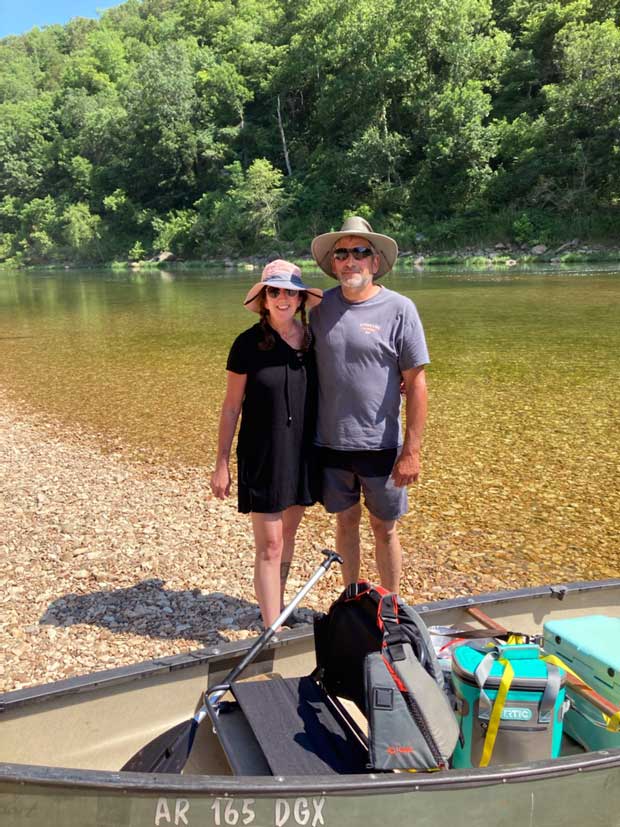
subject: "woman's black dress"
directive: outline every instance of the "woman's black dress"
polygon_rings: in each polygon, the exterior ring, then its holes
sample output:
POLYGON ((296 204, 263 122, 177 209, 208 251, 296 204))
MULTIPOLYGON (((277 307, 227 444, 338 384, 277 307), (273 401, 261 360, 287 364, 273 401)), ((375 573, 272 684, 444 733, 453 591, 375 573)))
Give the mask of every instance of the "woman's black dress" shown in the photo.
POLYGON ((238 511, 243 512, 276 513, 294 505, 310 505, 317 501, 317 476, 313 466, 313 442, 316 419, 316 397, 317 391, 316 368, 313 348, 306 352, 293 350, 274 330, 275 345, 271 350, 259 350, 259 343, 263 341, 262 327, 258 323, 238 336, 232 346, 227 363, 227 370, 247 376, 237 448, 238 470, 238 511))

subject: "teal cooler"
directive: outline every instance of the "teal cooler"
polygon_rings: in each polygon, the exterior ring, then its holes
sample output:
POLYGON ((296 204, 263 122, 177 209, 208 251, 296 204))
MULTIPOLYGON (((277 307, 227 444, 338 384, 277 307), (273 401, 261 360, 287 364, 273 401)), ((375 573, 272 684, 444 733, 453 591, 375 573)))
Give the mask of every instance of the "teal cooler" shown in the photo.
POLYGON ((490 717, 505 666, 497 661, 500 657, 509 660, 515 673, 501 714, 498 731, 489 765, 506 764, 537 760, 558 756, 561 746, 563 717, 565 708, 565 671, 544 662, 540 648, 532 644, 501 645, 489 650, 466 644, 455 648, 453 652, 452 673, 461 737, 452 758, 452 765, 457 768, 478 767, 481 761, 490 717))
MULTIPOLYGON (((551 621, 544 624, 544 648, 548 653, 556 655, 586 683, 599 694, 616 706, 620 708, 620 619, 599 614, 551 621)), ((606 723, 601 714, 591 703, 569 687, 568 691, 571 707, 566 716, 565 732, 587 750, 596 750, 620 747, 620 733, 607 730, 606 723)))

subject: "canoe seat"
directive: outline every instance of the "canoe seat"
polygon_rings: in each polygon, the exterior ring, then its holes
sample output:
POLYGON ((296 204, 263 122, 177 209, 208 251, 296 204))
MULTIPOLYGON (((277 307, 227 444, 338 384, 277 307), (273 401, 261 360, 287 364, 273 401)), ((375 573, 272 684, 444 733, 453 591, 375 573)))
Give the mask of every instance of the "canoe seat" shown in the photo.
POLYGON ((340 704, 328 696, 311 677, 285 678, 277 676, 269 680, 240 681, 231 685, 234 701, 221 703, 213 722, 222 747, 235 774, 272 775, 318 775, 367 772, 368 752, 363 737, 340 704))

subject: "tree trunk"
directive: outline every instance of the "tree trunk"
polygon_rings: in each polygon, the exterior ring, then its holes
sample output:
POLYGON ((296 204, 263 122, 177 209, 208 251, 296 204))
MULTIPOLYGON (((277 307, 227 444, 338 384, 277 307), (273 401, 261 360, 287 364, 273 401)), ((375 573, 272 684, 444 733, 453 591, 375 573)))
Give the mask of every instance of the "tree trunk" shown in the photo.
POLYGON ((281 114, 280 95, 277 95, 277 112, 278 122, 281 138, 285 162, 288 176, 292 176, 292 171, 290 163, 287 145, 283 125, 281 114))

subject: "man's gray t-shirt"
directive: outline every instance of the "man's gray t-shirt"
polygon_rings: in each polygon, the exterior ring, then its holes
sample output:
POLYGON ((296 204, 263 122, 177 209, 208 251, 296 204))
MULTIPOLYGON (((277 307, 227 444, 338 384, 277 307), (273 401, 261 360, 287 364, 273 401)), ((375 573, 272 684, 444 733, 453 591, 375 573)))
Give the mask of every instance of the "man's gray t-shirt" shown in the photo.
POLYGON ((428 364, 429 358, 422 325, 415 306, 410 299, 384 287, 373 297, 361 303, 351 303, 344 298, 340 286, 326 292, 321 303, 311 311, 310 326, 314 336, 319 380, 319 399, 316 444, 338 450, 377 450, 399 447, 402 443, 400 415, 401 398, 400 387, 402 371, 428 364))

